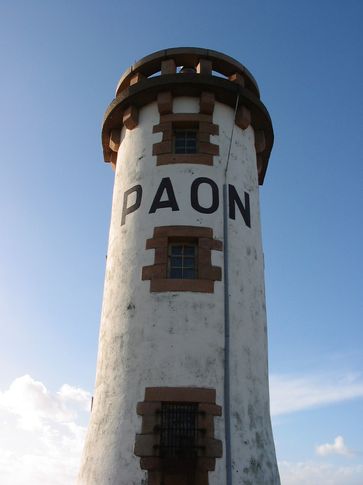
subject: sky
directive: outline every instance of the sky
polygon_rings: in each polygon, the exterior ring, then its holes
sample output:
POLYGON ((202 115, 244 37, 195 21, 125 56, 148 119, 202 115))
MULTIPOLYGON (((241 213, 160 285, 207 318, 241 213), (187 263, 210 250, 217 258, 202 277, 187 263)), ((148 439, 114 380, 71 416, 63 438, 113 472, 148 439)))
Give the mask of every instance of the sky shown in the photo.
POLYGON ((3 232, 0 241, 0 484, 5 485, 66 485, 74 483, 87 424, 95 374, 98 335, 113 181, 113 170, 103 162, 100 138, 101 121, 123 71, 137 60, 157 50, 181 46, 205 47, 223 52, 241 61, 254 74, 274 125, 275 142, 261 195, 261 207, 268 319, 271 414, 282 485, 357 485, 363 483, 363 400, 362 257, 363 160, 361 142, 363 125, 362 0, 260 0, 167 2, 163 0, 129 2, 106 0, 101 1, 1 0, 0 5, 0 162, 0 214, 3 232))

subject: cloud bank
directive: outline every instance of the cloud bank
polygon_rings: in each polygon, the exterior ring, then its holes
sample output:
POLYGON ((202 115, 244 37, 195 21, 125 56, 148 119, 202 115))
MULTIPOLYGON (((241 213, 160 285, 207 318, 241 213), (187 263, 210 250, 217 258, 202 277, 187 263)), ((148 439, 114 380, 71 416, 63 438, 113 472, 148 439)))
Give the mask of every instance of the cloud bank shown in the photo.
POLYGON ((347 447, 342 436, 337 436, 335 439, 333 444, 328 443, 320 445, 316 447, 316 453, 321 456, 336 455, 340 455, 348 457, 354 457, 354 452, 347 447))
POLYGON ((293 462, 281 461, 279 464, 279 468, 282 485, 362 485, 363 481, 363 465, 349 466, 338 466, 326 463, 304 462, 293 462))
POLYGON ((45 485, 62 485, 73 484, 77 473, 80 455, 85 435, 85 427, 79 423, 85 420, 90 404, 90 394, 83 390, 67 385, 62 386, 58 392, 54 393, 49 392, 43 384, 26 375, 14 380, 7 391, 0 393, 0 482, 5 485, 27 485, 35 483, 45 485))
POLYGON ((325 405, 336 403, 360 397, 363 397, 363 380, 359 375, 351 374, 339 376, 323 374, 325 375, 304 376, 300 377, 293 376, 273 375, 270 378, 271 416, 276 416, 304 410, 325 405))
MULTIPOLYGON (((34 380, 31 376, 25 375, 14 380, 8 389, 0 394, 0 483, 6 485, 27 485, 35 483, 43 485, 72 485, 77 475, 90 407, 90 392, 65 384, 56 392, 50 392, 42 382, 34 380)), ((363 396, 363 383, 359 376, 349 375, 336 378, 324 375, 299 377, 275 376, 270 379, 271 395, 271 409, 273 415, 282 415, 363 396)), ((342 467, 323 463, 309 462, 294 463, 282 461, 279 466, 283 485, 361 485, 363 481, 363 465, 354 465, 342 467)), ((327 443, 317 446, 316 453, 323 457, 334 455, 351 456, 352 451, 348 449, 341 436, 337 436, 332 444, 327 443)))

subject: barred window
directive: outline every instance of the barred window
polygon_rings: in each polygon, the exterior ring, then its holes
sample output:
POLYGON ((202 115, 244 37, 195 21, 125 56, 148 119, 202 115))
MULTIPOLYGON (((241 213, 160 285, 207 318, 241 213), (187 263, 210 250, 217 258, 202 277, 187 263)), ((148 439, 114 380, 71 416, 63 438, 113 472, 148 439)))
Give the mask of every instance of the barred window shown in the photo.
POLYGON ((160 456, 164 458, 174 457, 181 458, 193 458, 197 456, 197 433, 198 427, 197 423, 198 411, 198 405, 194 403, 162 403, 161 410, 160 445, 160 456))
POLYGON ((169 244, 169 258, 168 277, 178 279, 197 279, 197 246, 196 242, 176 242, 169 244))
POLYGON ((190 154, 197 153, 197 130, 176 130, 174 133, 174 154, 190 154))

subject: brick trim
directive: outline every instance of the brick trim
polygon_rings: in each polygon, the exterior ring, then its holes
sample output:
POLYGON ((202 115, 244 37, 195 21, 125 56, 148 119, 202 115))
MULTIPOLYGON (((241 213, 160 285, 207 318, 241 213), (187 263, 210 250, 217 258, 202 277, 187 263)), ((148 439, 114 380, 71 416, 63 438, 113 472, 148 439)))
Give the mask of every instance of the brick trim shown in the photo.
POLYGON ((214 93, 208 92, 203 92, 201 93, 200 102, 200 112, 203 113, 211 115, 213 114, 215 101, 215 97, 214 93))
POLYGON ((214 135, 219 135, 219 126, 213 123, 211 119, 207 119, 198 120, 198 114, 194 114, 187 116, 182 114, 179 118, 176 114, 174 120, 165 121, 153 126, 153 133, 162 132, 164 141, 172 137, 172 131, 166 131, 168 130, 172 130, 172 124, 169 124, 173 121, 177 122, 182 123, 183 121, 188 123, 191 122, 199 122, 199 132, 214 135), (196 115, 196 117, 193 116, 196 115))
POLYGON ((177 225, 173 226, 160 226, 154 228, 154 237, 171 237, 169 236, 178 237, 188 237, 199 238, 197 237, 212 238, 213 236, 213 230, 212 228, 196 226, 190 226, 177 225))
POLYGON ((208 92, 202 92, 200 96, 200 113, 173 113, 172 108, 173 100, 172 93, 169 91, 159 93, 157 99, 158 108, 160 116, 159 124, 153 126, 153 133, 162 132, 162 141, 153 144, 153 155, 157 157, 157 165, 163 165, 181 163, 189 163, 213 166, 213 157, 219 155, 219 146, 210 142, 210 135, 219 135, 219 126, 213 123, 213 114, 215 101, 215 97, 214 93, 208 92), (197 132, 197 153, 193 154, 177 154, 173 153, 173 137, 176 129, 192 128, 197 132))
POLYGON ((175 154, 170 153, 166 154, 162 154, 157 156, 157 166, 165 165, 183 163, 191 164, 196 164, 212 166, 213 164, 213 156, 210 154, 175 154))
MULTIPOLYGON (((138 109, 148 104, 157 101, 158 93, 169 92, 174 96, 202 97, 204 92, 213 93, 217 101, 235 109, 237 93, 239 96, 239 108, 244 107, 244 113, 239 113, 237 125, 243 129, 250 124, 255 131, 264 131, 265 147, 263 151, 257 154, 257 165, 259 184, 263 183, 273 143, 274 136, 271 120, 266 108, 260 100, 257 86, 244 68, 240 69, 234 60, 227 61, 224 55, 219 59, 210 56, 210 51, 199 51, 182 48, 176 51, 169 50, 154 54, 127 70, 120 82, 116 97, 108 107, 105 114, 102 129, 102 143, 105 162, 115 165, 117 153, 110 148, 110 134, 113 129, 121 129, 123 125, 123 114, 131 104, 138 109), (212 75, 198 73, 185 75, 177 73, 174 69, 180 62, 184 65, 188 57, 192 65, 196 66, 200 59, 212 59, 213 65, 212 75), (214 70, 222 73, 225 78, 213 76, 214 70), (161 76, 152 76, 157 73, 161 68, 161 76), (162 65, 166 61, 164 70, 162 65), (132 78, 133 84, 129 85, 132 78), (134 76, 139 73, 143 75, 134 76)), ((209 114, 201 106, 201 114, 209 114)))
POLYGON ((159 113, 164 115, 172 112, 172 106, 173 100, 172 95, 170 91, 166 92, 162 92, 158 94, 157 99, 158 109, 159 113))
POLYGON ((174 59, 169 59, 161 61, 161 74, 163 75, 168 74, 172 74, 176 73, 176 64, 174 59))
POLYGON ((205 280, 199 279, 195 280, 177 279, 173 279, 161 278, 159 279, 151 279, 150 286, 150 292, 171 292, 169 291, 178 292, 185 291, 205 293, 214 293, 214 282, 211 280, 205 280))
POLYGON ((138 83, 139 82, 143 79, 144 79, 144 76, 140 73, 136 73, 130 77, 129 84, 131 86, 138 83))
POLYGON ((240 128, 244 130, 245 129, 251 124, 251 112, 246 106, 242 105, 238 108, 236 115, 235 120, 236 125, 240 127, 240 128))
POLYGON ((214 282, 222 280, 222 272, 220 267, 213 266, 211 260, 211 250, 221 251, 223 247, 222 241, 213 238, 213 228, 192 226, 161 226, 154 228, 153 237, 146 240, 146 250, 155 249, 154 260, 154 264, 142 267, 142 281, 150 280, 150 292, 185 291, 208 293, 214 293, 214 282), (195 279, 180 279, 168 278, 167 274, 168 270, 168 245, 177 239, 186 240, 196 240, 198 249, 197 262, 198 277, 195 279))
POLYGON ((115 129, 111 131, 110 136, 110 148, 113 152, 117 152, 119 148, 121 141, 121 130, 119 129, 115 129))
POLYGON ((196 67, 197 73, 207 75, 212 75, 212 61, 207 59, 200 59, 199 62, 196 67))
POLYGON ((123 123, 127 129, 131 130, 135 128, 138 124, 138 109, 134 106, 130 106, 123 114, 123 123))
POLYGON ((256 153, 259 154, 265 150, 266 146, 265 135, 263 131, 259 130, 257 131, 255 131, 255 145, 256 153))
POLYGON ((166 401, 191 402, 210 403, 214 404, 216 400, 216 390, 211 388, 169 387, 147 387, 145 390, 145 401, 158 401, 162 402, 166 401))
POLYGON ((237 72, 229 76, 229 80, 236 83, 241 86, 244 87, 245 85, 245 80, 242 74, 237 72))
POLYGON ((135 455, 140 457, 140 468, 148 471, 148 484, 161 485, 161 477, 169 474, 175 476, 182 475, 192 477, 194 485, 208 485, 208 471, 214 471, 216 458, 222 457, 222 441, 214 438, 214 416, 222 416, 222 407, 216 404, 216 389, 191 387, 147 387, 145 391, 144 401, 137 403, 136 413, 142 417, 141 433, 136 434, 134 450, 135 455), (160 414, 163 403, 192 403, 197 405, 198 432, 196 445, 197 449, 197 458, 164 458, 159 456, 160 434, 160 414))

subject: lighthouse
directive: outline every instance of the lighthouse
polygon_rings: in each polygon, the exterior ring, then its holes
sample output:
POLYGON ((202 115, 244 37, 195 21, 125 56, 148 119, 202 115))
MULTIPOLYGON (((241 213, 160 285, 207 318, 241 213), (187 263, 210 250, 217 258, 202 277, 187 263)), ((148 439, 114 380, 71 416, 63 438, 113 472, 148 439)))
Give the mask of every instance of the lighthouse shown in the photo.
POLYGON ((257 84, 251 73, 238 61, 220 52, 198 48, 173 48, 153 53, 137 62, 121 76, 114 99, 106 110, 102 130, 103 159, 115 170, 115 175, 93 405, 78 480, 78 485, 276 485, 280 483, 271 428, 269 404, 266 313, 264 287, 264 261, 261 238, 259 199, 259 185, 263 184, 273 141, 273 129, 269 114, 262 102, 257 84))

